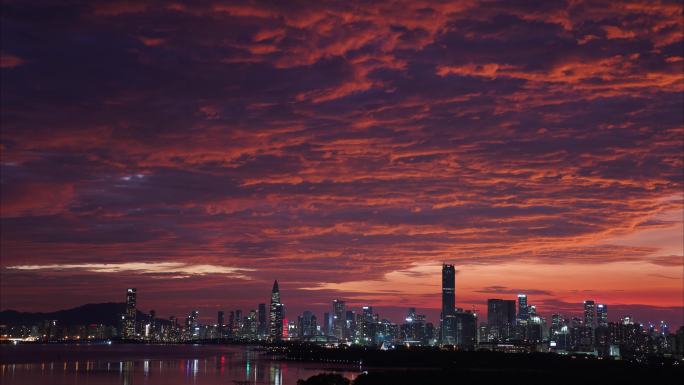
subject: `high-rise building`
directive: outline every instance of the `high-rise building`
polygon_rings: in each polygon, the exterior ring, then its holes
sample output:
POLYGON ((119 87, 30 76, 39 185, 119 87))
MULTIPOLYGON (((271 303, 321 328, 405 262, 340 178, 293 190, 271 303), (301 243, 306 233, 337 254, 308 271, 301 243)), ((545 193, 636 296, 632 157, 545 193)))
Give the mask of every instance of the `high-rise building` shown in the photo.
POLYGON ((153 309, 148 313, 150 314, 149 321, 150 328, 148 336, 155 336, 157 329, 156 311, 153 309))
MULTIPOLYGON (((425 345, 429 344, 432 337, 431 330, 428 330, 428 325, 426 322, 426 316, 418 314, 417 315, 416 308, 412 307, 408 309, 404 324, 401 325, 401 333, 404 343, 412 344, 425 345)), ((429 329, 433 327, 430 323, 429 329)))
POLYGON ((281 302, 278 281, 276 280, 273 285, 271 299, 270 307, 269 324, 269 338, 272 340, 281 340, 283 337, 283 330, 284 308, 283 304, 281 302))
POLYGON ((373 311, 372 306, 364 306, 362 307, 363 317, 363 321, 366 322, 373 322, 373 311))
POLYGON ((454 320, 455 304, 455 269, 454 265, 443 264, 442 271, 442 301, 441 324, 441 344, 455 344, 455 324, 454 320))
POLYGON ((136 337, 136 319, 137 307, 136 309, 137 301, 137 290, 134 288, 128 288, 126 298, 126 306, 125 313, 123 319, 123 337, 126 339, 131 339, 136 337))
POLYGON ((592 300, 585 300, 583 304, 584 308, 584 325, 590 327, 594 328, 596 326, 595 309, 595 302, 592 300))
POLYGON ((216 328, 218 338, 222 338, 224 337, 225 329, 225 322, 224 311, 218 311, 217 320, 217 324, 216 328))
POLYGON ((257 339, 257 332, 258 328, 257 321, 257 310, 252 309, 249 314, 245 319, 245 336, 250 339, 257 339))
POLYGON ((344 333, 344 338, 347 339, 351 338, 355 333, 356 329, 356 321, 355 312, 350 310, 347 310, 345 314, 344 333))
POLYGON ((460 349, 469 350, 474 350, 477 342, 477 318, 476 314, 470 311, 464 311, 461 309, 457 309, 453 315, 455 322, 455 343, 460 349))
POLYGON ((186 335, 188 339, 199 339, 200 337, 199 313, 197 310, 193 310, 188 316, 186 320, 186 335))
POLYGON ((267 330, 268 326, 267 319, 266 307, 265 303, 260 303, 258 306, 258 332, 259 338, 263 338, 267 336, 268 332, 267 330))
POLYGON ((525 294, 518 294, 518 320, 525 321, 529 319, 529 310, 527 300, 527 295, 525 294))
POLYGON ((234 333, 236 321, 235 320, 235 311, 230 311, 229 316, 229 320, 226 328, 227 330, 228 337, 232 337, 236 335, 234 333))
POLYGON ((487 320, 491 337, 500 340, 505 340, 511 336, 515 324, 516 314, 516 303, 514 300, 492 299, 487 299, 488 311, 487 320))
POLYGON ((345 309, 345 301, 336 299, 332 301, 332 323, 333 335, 340 340, 344 338, 344 332, 346 324, 345 316, 346 318, 345 309))
POLYGON ((607 327, 608 325, 608 306, 604 304, 597 304, 596 306, 596 310, 597 326, 602 327, 607 327))
POLYGON ((242 336, 244 321, 242 314, 242 312, 240 309, 236 310, 235 309, 235 314, 233 326, 233 335, 238 338, 242 336))
POLYGON ((331 314, 327 312, 325 312, 323 318, 323 322, 322 331, 325 336, 329 336, 333 335, 333 318, 331 314))
POLYGON ((550 338, 553 339, 554 335, 559 332, 564 325, 564 319, 562 315, 557 313, 553 313, 551 317, 550 338))
POLYGON ((406 322, 413 322, 416 318, 417 313, 415 307, 409 307, 408 310, 406 320, 406 322))
POLYGON ((300 338, 304 338, 317 335, 317 329, 316 318, 311 311, 304 311, 302 315, 298 317, 297 328, 298 335, 300 338))

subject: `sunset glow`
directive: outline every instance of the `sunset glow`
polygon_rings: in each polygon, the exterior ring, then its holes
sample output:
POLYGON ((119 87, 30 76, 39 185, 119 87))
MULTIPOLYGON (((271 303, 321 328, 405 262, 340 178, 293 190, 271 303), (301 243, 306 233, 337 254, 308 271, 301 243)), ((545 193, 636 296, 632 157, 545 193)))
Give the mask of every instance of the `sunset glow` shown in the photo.
POLYGON ((663 319, 676 326, 684 324, 684 149, 682 3, 677 1, 545 1, 510 7, 509 2, 435 1, 319 2, 198 2, 191 8, 182 3, 110 1, 57 2, 3 1, 1 71, 1 224, 0 297, 2 310, 51 311, 92 302, 122 302, 124 287, 138 288, 138 308, 167 317, 198 309, 201 317, 215 317, 216 309, 249 308, 268 301, 272 283, 277 278, 286 312, 328 311, 332 298, 343 298, 351 308, 369 304, 398 320, 410 305, 438 320, 442 262, 456 265, 456 306, 484 313, 487 298, 512 298, 524 291, 541 314, 582 312, 581 303, 588 298, 610 305, 610 320, 629 314, 644 322, 663 319))

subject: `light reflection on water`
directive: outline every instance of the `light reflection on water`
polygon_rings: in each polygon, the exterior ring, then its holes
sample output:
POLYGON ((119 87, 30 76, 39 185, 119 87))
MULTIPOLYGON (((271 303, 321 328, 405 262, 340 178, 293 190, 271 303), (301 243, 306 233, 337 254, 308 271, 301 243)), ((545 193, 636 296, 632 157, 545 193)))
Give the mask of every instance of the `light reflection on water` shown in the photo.
POLYGON ((357 374, 354 368, 340 368, 323 364, 273 360, 248 347, 201 347, 133 345, 122 349, 122 345, 99 348, 82 347, 83 351, 78 351, 79 346, 24 346, 16 357, 10 348, 0 347, 0 382, 4 385, 26 384, 45 385, 87 385, 91 384, 142 385, 172 384, 195 385, 236 384, 295 385, 298 379, 305 378, 323 372, 338 372, 353 380, 357 374), (38 354, 31 356, 31 349, 44 349, 38 354))

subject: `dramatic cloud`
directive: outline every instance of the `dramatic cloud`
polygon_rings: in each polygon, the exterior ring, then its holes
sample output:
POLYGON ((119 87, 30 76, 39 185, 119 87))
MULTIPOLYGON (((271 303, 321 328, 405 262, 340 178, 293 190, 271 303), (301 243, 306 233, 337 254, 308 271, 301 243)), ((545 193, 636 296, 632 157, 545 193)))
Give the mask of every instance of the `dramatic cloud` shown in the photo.
POLYGON ((78 264, 25 265, 7 266, 6 268, 10 270, 33 271, 39 270, 54 271, 67 271, 71 270, 87 272, 104 273, 115 273, 130 272, 155 276, 160 276, 174 279, 187 278, 191 276, 213 274, 226 275, 234 278, 249 279, 243 273, 254 269, 237 268, 222 266, 199 264, 188 264, 173 262, 158 262, 154 263, 138 262, 127 262, 129 263, 94 264, 96 263, 78 264))
MULTIPOLYGON (((379 307, 421 306, 439 309, 439 271, 442 261, 458 264, 457 305, 482 308, 488 296, 507 297, 522 287, 544 299, 579 305, 585 298, 571 289, 586 289, 606 303, 650 306, 640 314, 657 314, 656 308, 682 307, 684 136, 684 70, 681 1, 572 1, 511 3, 506 1, 242 2, 87 1, 59 2, 12 0, 3 2, 0 106, 2 125, 0 235, 2 307, 36 310, 120 299, 126 286, 138 286, 141 305, 177 315, 187 311, 189 300, 206 315, 220 308, 251 308, 267 299, 272 279, 279 279, 290 312, 327 309, 333 297, 346 297, 354 307, 368 301, 379 307), (56 292, 63 294, 47 303, 39 299, 56 292)), ((538 304, 542 315, 554 311, 550 302, 538 304)))

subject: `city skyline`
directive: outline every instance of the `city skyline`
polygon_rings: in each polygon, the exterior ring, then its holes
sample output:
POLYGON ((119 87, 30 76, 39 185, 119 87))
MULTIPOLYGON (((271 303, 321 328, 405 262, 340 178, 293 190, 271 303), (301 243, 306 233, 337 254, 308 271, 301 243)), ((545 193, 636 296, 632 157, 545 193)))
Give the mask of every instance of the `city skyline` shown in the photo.
POLYGON ((525 293, 517 293, 517 299, 487 298, 486 314, 457 307, 456 270, 454 265, 444 263, 441 272, 441 295, 442 309, 438 320, 432 320, 417 307, 407 307, 402 320, 394 321, 368 303, 360 307, 348 306, 345 300, 338 298, 330 300, 328 311, 318 315, 309 310, 298 313, 290 311, 282 300, 279 280, 273 282, 268 313, 264 302, 248 310, 232 309, 215 311, 215 319, 205 322, 196 307, 180 316, 172 315, 166 318, 152 309, 147 313, 138 308, 138 288, 126 288, 125 303, 89 304, 79 308, 56 313, 38 313, 0 312, 0 340, 4 343, 86 342, 111 344, 136 342, 174 344, 264 344, 268 346, 283 346, 312 348, 316 346, 330 349, 359 346, 382 351, 400 349, 425 348, 467 352, 492 351, 511 353, 529 353, 538 352, 565 355, 593 356, 611 360, 624 360, 640 363, 652 358, 681 357, 684 340, 684 325, 675 328, 676 333, 667 322, 644 322, 630 315, 620 315, 611 321, 610 305, 590 299, 583 301, 580 316, 553 311, 549 318, 525 293))
MULTIPOLYGON (((442 309, 436 319, 423 318, 423 322, 429 321, 439 325, 440 332, 444 334, 444 314, 453 314, 457 312, 468 312, 474 314, 479 323, 496 324, 511 323, 511 319, 516 320, 529 320, 532 315, 541 317, 545 324, 550 323, 555 316, 561 316, 568 320, 575 318, 580 319, 594 327, 604 326, 609 322, 621 322, 626 318, 633 322, 639 323, 645 327, 671 324, 662 320, 648 320, 625 313, 615 314, 608 312, 609 304, 596 302, 592 299, 584 300, 568 312, 564 313, 558 309, 540 309, 534 301, 529 302, 527 293, 519 293, 509 298, 503 296, 488 298, 482 311, 475 307, 468 309, 457 306, 454 276, 456 271, 454 264, 443 264, 442 269, 442 309), (533 308, 533 314, 529 313, 533 308)), ((289 311, 281 299, 278 279, 272 285, 269 310, 266 312, 266 303, 261 303, 243 308, 231 306, 219 306, 219 310, 214 310, 216 314, 204 314, 195 308, 177 314, 161 315, 161 318, 181 319, 187 314, 194 320, 211 325, 213 320, 217 319, 220 326, 227 312, 240 318, 242 313, 254 312, 258 315, 259 333, 279 340, 283 336, 272 329, 271 325, 284 325, 288 320, 288 312, 295 316, 308 313, 313 316, 317 313, 311 309, 318 309, 321 322, 319 326, 329 322, 330 334, 340 334, 341 324, 336 324, 335 319, 344 319, 346 311, 355 314, 381 314, 372 312, 375 305, 375 310, 384 310, 372 303, 354 304, 347 305, 347 301, 342 297, 330 299, 327 310, 324 306, 321 311, 318 305, 303 307, 304 311, 289 311), (325 319, 329 314, 330 320, 325 319)), ((138 307, 137 288, 126 288, 125 310, 120 317, 123 336, 135 334, 131 330, 135 321, 136 310, 145 314, 146 310, 138 307)), ((405 314, 397 319, 382 317, 392 322, 400 323, 407 320, 406 310, 415 315, 418 310, 423 313, 430 313, 432 309, 413 306, 402 308, 405 314)), ((148 309, 154 318, 159 313, 154 309, 148 309)), ((446 338, 442 335, 438 338, 446 338)))
MULTIPOLYGON (((603 297, 600 293, 587 292, 583 300, 571 303, 544 300, 544 294, 540 295, 538 290, 520 290, 490 291, 485 287, 481 296, 475 302, 471 299, 460 304, 456 303, 456 307, 466 310, 473 310, 487 319, 487 300, 495 298, 515 301, 517 306, 518 294, 533 293, 532 297, 538 296, 533 303, 540 306, 540 313, 550 318, 552 313, 560 313, 567 316, 583 316, 582 306, 586 298, 595 298, 599 303, 603 297)), ((427 302, 439 303, 438 307, 419 306, 418 303, 426 303, 425 298, 431 295, 420 296, 414 301, 408 296, 403 297, 401 301, 402 305, 388 303, 381 305, 372 301, 355 300, 349 301, 343 292, 338 292, 328 299, 337 298, 343 300, 356 310, 360 310, 365 305, 372 304, 375 308, 384 310, 384 314, 390 314, 390 320, 403 320, 407 308, 414 307, 427 314, 429 318, 438 323, 441 306, 438 293, 433 294, 433 299, 427 302)), ((677 307, 670 309, 659 309, 654 313, 648 306, 640 305, 626 306, 620 303, 611 305, 610 321, 617 321, 624 316, 630 316, 645 324, 663 321, 671 325, 677 325, 684 317, 681 313, 682 309, 677 307)), ((266 299, 259 299, 264 296, 256 296, 258 302, 253 303, 245 299, 234 298, 232 301, 214 300, 211 305, 201 305, 192 307, 200 310, 200 318, 205 321, 215 318, 215 312, 229 309, 238 309, 245 310, 256 309, 256 305, 270 302, 267 292, 266 299)), ((159 303, 146 293, 139 309, 144 312, 153 309, 161 314, 182 316, 187 308, 179 302, 170 300, 171 305, 163 301, 159 303)), ((44 312, 56 311, 89 303, 112 302, 118 302, 119 292, 113 296, 109 296, 105 298, 98 296, 89 297, 89 301, 82 302, 70 301, 70 306, 56 306, 27 309, 4 307, 0 310, 10 310, 44 312)), ((324 301, 311 303, 307 305, 290 301, 293 306, 288 306, 293 312, 312 311, 321 314, 329 310, 329 303, 324 301)), ((197 303, 204 302, 200 299, 197 303)))
POLYGON ((166 2, 9 0, 3 2, 0 62, 0 310, 51 311, 104 300, 120 302, 121 287, 139 289, 138 308, 179 315, 191 307, 211 316, 228 305, 245 310, 262 303, 270 309, 268 289, 277 278, 288 309, 321 313, 335 297, 354 307, 369 304, 399 320, 407 307, 419 307, 434 321, 443 306, 439 276, 444 263, 457 265, 455 306, 486 312, 488 298, 513 299, 522 292, 546 315, 547 309, 580 315, 585 299, 609 306, 609 318, 628 313, 639 320, 684 324, 684 75, 682 2, 535 2, 409 1, 290 3, 199 1, 192 6, 166 2))

